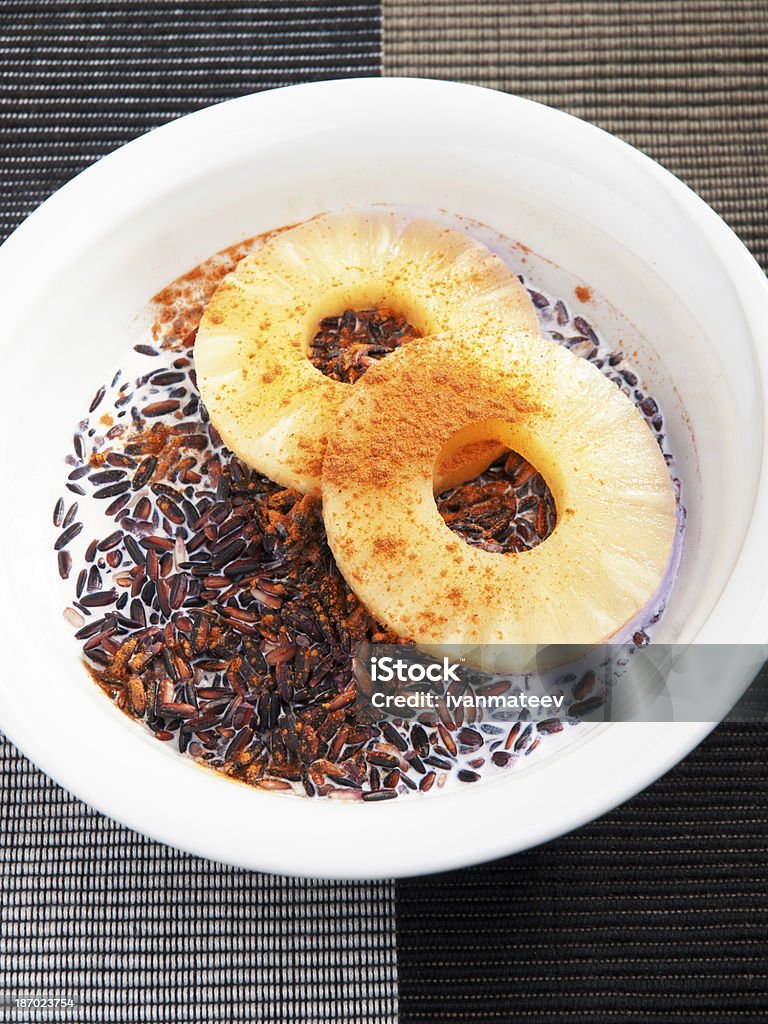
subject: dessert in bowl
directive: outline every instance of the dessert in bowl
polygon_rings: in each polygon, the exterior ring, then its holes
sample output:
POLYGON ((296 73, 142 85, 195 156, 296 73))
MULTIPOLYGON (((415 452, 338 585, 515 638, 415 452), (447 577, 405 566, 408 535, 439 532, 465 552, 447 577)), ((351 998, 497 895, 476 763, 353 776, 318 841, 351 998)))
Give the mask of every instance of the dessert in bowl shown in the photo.
MULTIPOLYGON (((625 635, 644 645, 663 617, 682 539, 684 513, 672 454, 664 451, 664 415, 621 353, 607 347, 587 321, 530 286, 499 256, 465 230, 378 209, 328 214, 235 246, 230 258, 249 252, 219 281, 228 254, 218 254, 185 277, 199 283, 199 323, 176 283, 159 293, 153 324, 97 390, 77 428, 53 515, 59 573, 72 589, 66 611, 93 677, 122 710, 146 724, 154 737, 224 774, 262 789, 349 801, 380 802, 516 767, 537 750, 541 737, 560 731, 605 697, 588 668, 555 684, 574 695, 563 716, 532 720, 528 705, 513 717, 474 706, 468 689, 472 650, 483 644, 512 644, 506 660, 545 645, 593 645, 625 635), (435 651, 448 643, 460 662, 438 707, 383 722, 357 701, 362 647, 379 643, 435 651)), ((508 678, 486 677, 498 697, 530 683, 510 666, 508 678)), ((508 262, 524 253, 508 241, 508 262)))
MULTIPOLYGON (((573 347, 583 344, 582 363, 592 346, 601 351, 584 327, 592 332, 606 355, 623 351, 627 365, 617 363, 635 382, 610 383, 614 391, 643 389, 638 404, 653 399, 637 416, 645 416, 644 430, 663 434, 666 454, 674 455, 675 475, 683 483, 683 500, 688 514, 677 579, 657 623, 659 638, 733 637, 756 639, 749 622, 727 610, 735 597, 729 578, 744 584, 749 569, 739 560, 750 517, 760 494, 756 488, 761 452, 754 445, 762 377, 749 332, 757 295, 763 295, 746 256, 722 225, 680 186, 670 185, 663 171, 596 131, 556 113, 481 92, 431 83, 371 83, 366 104, 389 95, 402 137, 419 156, 407 173, 394 174, 383 153, 370 151, 352 169, 331 164, 319 175, 302 173, 301 153, 310 145, 298 122, 285 120, 296 93, 290 91, 205 113, 148 138, 132 149, 139 166, 153 163, 152 185, 136 177, 136 201, 116 208, 113 183, 131 175, 131 146, 101 168, 103 191, 92 190, 94 219, 86 221, 71 254, 94 296, 105 293, 110 285, 109 309, 91 299, 84 307, 82 290, 53 250, 44 268, 48 293, 55 298, 57 335, 82 354, 75 368, 66 360, 54 362, 58 375, 49 397, 51 413, 45 428, 51 437, 67 437, 103 384, 106 387, 91 415, 96 421, 110 414, 123 381, 114 383, 121 352, 134 351, 135 363, 122 369, 133 388, 137 379, 155 373, 140 386, 160 393, 146 393, 118 408, 140 430, 131 410, 160 427, 193 401, 188 366, 160 366, 164 356, 135 352, 133 347, 153 324, 134 315, 169 280, 236 240, 307 220, 326 210, 394 210, 397 216, 433 220, 485 245, 505 260, 512 252, 519 273, 539 300, 541 329, 557 330, 558 300, 568 317, 562 326, 580 323, 573 347), (166 163, 166 147, 192 145, 206 131, 217 137, 216 152, 200 158, 194 172, 179 180, 166 163), (447 90, 458 102, 458 115, 474 125, 467 142, 458 143, 431 99, 447 90), (734 443, 726 461, 715 454, 712 438, 725 436, 726 424, 734 443), (249 112, 257 110, 265 130, 258 142, 245 130, 249 112), (733 358, 725 361, 715 339, 730 326, 733 358), (505 112, 515 108, 516 137, 507 139, 500 127, 505 112), (557 123, 559 150, 568 154, 567 166, 547 141, 547 128, 557 123), (269 151, 269 174, 265 166, 254 178, 254 151, 269 151), (698 245, 696 273, 689 273, 681 254, 698 245), (405 112, 405 96, 420 97, 419 115, 405 112), (701 232, 723 240, 717 251, 701 243, 701 232), (741 279, 724 262, 731 258, 744 267, 741 279), (113 210, 108 241, 103 232, 105 211, 113 210), (707 324, 696 319, 706 299, 707 324), (583 155, 586 137, 594 161, 583 155), (171 389, 185 389, 185 395, 170 396, 171 389), (425 123, 430 126, 423 139, 418 139, 425 123)), ((667 726, 577 728, 537 744, 532 755, 525 756, 526 745, 535 746, 533 728, 513 759, 521 764, 492 781, 439 788, 434 782, 426 795, 386 800, 369 809, 352 796, 327 800, 284 799, 199 769, 162 741, 116 712, 80 667, 80 645, 72 644, 70 625, 61 620, 62 598, 81 576, 74 545, 63 544, 74 560, 43 616, 52 662, 65 666, 66 701, 41 700, 34 733, 47 739, 65 732, 66 758, 57 754, 60 742, 47 742, 44 749, 26 731, 17 693, 5 688, 2 696, 2 723, 51 772, 104 809, 176 844, 249 865, 321 873, 370 875, 423 870, 509 851, 556 834, 632 792, 686 750, 706 730, 672 723, 667 726), (418 819, 425 836, 397 862, 386 851, 388 834, 395 836, 418 819), (443 824, 464 807, 477 824, 450 849, 438 839, 443 824), (377 814, 377 835, 368 834, 355 815, 377 814), (153 801, 139 798, 140 778, 153 778, 153 801), (322 837, 311 853, 306 848, 307 829, 322 837), (185 801, 204 805, 206 827, 185 801), (512 822, 502 814, 506 800, 518 809, 512 822), (129 764, 134 785, 120 788, 129 764), (256 820, 266 815, 270 823, 267 837, 256 820)), ((80 519, 80 510, 64 525, 75 498, 87 500, 95 489, 119 487, 96 501, 113 503, 130 491, 129 519, 152 524, 154 512, 191 532, 193 524, 173 522, 185 512, 177 497, 161 487, 177 488, 178 481, 147 478, 149 494, 133 488, 133 474, 147 457, 161 464, 167 437, 156 431, 157 452, 111 452, 137 461, 137 466, 96 466, 72 482, 87 494, 67 496, 56 530, 50 525, 50 505, 61 496, 61 454, 51 452, 44 483, 14 462, 14 470, 36 500, 45 501, 47 556, 37 556, 40 538, 35 532, 32 558, 23 538, 10 561, 51 575, 50 549, 80 519), (92 474, 131 472, 90 482, 92 474)), ((190 553, 176 549, 176 537, 162 537, 164 543, 140 547, 151 564, 158 604, 173 605, 190 597, 189 582, 169 582, 190 553)), ((411 732, 387 722, 387 737, 368 738, 360 749, 374 754, 366 763, 379 771, 379 790, 398 792, 401 786, 411 792, 394 750, 411 732)), ((200 275, 180 283, 175 292, 187 296, 186 314, 165 297, 165 324, 176 333, 174 360, 189 359, 189 346, 183 346, 201 316, 200 275)), ((464 483, 437 493, 452 526, 487 543, 492 509, 481 510, 470 524, 464 483)), ((345 316, 345 308, 321 310, 315 358, 339 365, 338 331, 370 333, 364 316, 339 326, 333 319, 345 316)), ((360 113, 359 100, 340 84, 318 87, 314 95, 334 96, 325 131, 335 132, 360 113)), ((533 519, 521 524, 544 542, 532 548, 545 552, 552 526, 551 492, 520 493, 518 505, 535 498, 533 519)), ((88 577, 93 565, 103 570, 131 571, 127 561, 112 568, 109 558, 124 542, 113 542, 108 531, 92 533, 86 524, 75 545, 98 538, 96 561, 89 563, 81 596, 88 597, 88 577)), ((487 493, 516 487, 528 471, 511 457, 483 469, 487 493)), ((11 305, 27 311, 26 332, 50 359, 56 354, 46 347, 46 308, 25 303, 22 288, 11 305)), ((425 338, 411 340, 365 373, 351 389, 366 388, 366 377, 405 359, 425 338)), ((175 691, 161 694, 161 706, 177 705, 181 723, 193 702, 176 690, 179 666, 166 667, 175 691)), ((273 511, 276 524, 282 517, 310 517, 308 504, 275 497, 273 511)), ((229 710, 234 720, 221 726, 233 733, 222 737, 232 744, 246 727, 247 700, 229 710)), ((373 793, 372 785, 325 776, 315 787, 373 793)), ((147 712, 135 682, 122 689, 126 708, 136 717, 147 712)), ((49 205, 48 217, 67 216, 67 202, 76 202, 78 182, 49 205)), ((404 309, 392 311, 404 321, 380 322, 375 330, 389 336, 412 325, 404 309)), ((255 780, 266 787, 301 784, 268 771, 255 780)), ((118 424, 104 422, 89 439, 90 422, 80 443, 90 447, 118 424)), ((34 243, 35 217, 6 250, 34 243)), ((244 537, 207 537, 203 548, 211 555, 210 544, 223 544, 213 558, 244 537)), ((258 617, 284 595, 260 588, 258 617)), ((122 635, 119 629, 92 646, 108 655, 122 635)), ((269 651, 276 667, 290 646, 278 636, 269 651)), ((247 627, 257 613, 250 604, 229 618, 247 627)), ((463 723, 467 748, 474 746, 477 723, 463 723)), ((343 724, 320 740, 330 753, 343 724)), ((759 583, 752 579, 755 616, 763 598, 759 583)), ((258 471, 241 459, 234 476, 258 471)), ((507 732, 493 754, 509 753, 507 732)), ((197 451, 210 456, 211 433, 197 451)), ((89 594, 109 593, 105 578, 89 594)), ((194 488, 199 465, 186 465, 194 488)), ((355 567, 344 566, 353 593, 355 567)), ((163 337, 144 341, 160 352, 163 337)), ((451 755, 450 740, 433 743, 451 755)), ((131 623, 130 601, 119 611, 131 623)), ((492 538, 518 546, 520 537, 492 538)), ((476 760, 477 751, 466 750, 459 756, 476 760)), ((72 453, 76 463, 93 452, 72 453)), ((177 424, 191 420, 191 412, 179 417, 177 424)), ((143 690, 148 705, 157 695, 143 690)), ((235 550, 232 561, 249 557, 235 550)), ((331 716, 344 707, 325 708, 331 716)))

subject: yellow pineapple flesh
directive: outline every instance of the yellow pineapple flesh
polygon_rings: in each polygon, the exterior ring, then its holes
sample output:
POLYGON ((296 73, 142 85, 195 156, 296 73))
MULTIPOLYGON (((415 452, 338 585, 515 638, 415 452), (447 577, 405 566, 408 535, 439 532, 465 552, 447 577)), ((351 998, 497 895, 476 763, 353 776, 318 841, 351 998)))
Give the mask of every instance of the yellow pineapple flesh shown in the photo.
POLYGON ((545 340, 526 345, 510 336, 494 344, 463 345, 454 338, 415 341, 368 371, 344 403, 329 439, 323 474, 323 514, 330 545, 342 575, 377 620, 402 637, 427 646, 501 644, 525 645, 596 644, 614 636, 640 613, 658 590, 671 554, 676 528, 676 503, 668 469, 655 437, 632 402, 592 364, 545 340), (556 528, 544 542, 526 552, 497 554, 469 546, 445 524, 434 502, 432 483, 436 455, 458 434, 464 443, 495 442, 519 453, 540 471, 552 492, 557 512, 556 528))
MULTIPOLYGON (((483 339, 489 342, 512 329, 523 344, 539 337, 539 321, 526 291, 506 264, 484 245, 460 232, 426 219, 412 219, 396 213, 369 211, 319 216, 273 237, 239 264, 235 271, 224 279, 208 304, 197 334, 194 353, 199 389, 212 421, 227 445, 244 461, 277 482, 311 494, 320 494, 322 463, 327 437, 351 387, 323 375, 308 359, 310 343, 322 319, 349 309, 394 308, 425 336, 447 332, 470 343, 483 339)), ((500 450, 498 445, 473 446, 464 466, 461 456, 453 452, 450 466, 437 468, 435 487, 452 487, 484 468, 500 450)))

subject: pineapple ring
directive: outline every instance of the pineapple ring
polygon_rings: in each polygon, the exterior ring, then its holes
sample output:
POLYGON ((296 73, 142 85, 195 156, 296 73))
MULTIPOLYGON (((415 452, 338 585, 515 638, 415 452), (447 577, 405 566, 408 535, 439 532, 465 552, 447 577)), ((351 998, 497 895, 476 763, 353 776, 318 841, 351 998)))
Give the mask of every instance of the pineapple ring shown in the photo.
MULTIPOLYGON (((320 216, 276 235, 240 263, 218 286, 206 309, 197 334, 194 353, 199 388, 210 417, 227 446, 250 465, 282 485, 319 496, 322 464, 327 436, 351 388, 326 376, 308 360, 310 343, 322 318, 349 309, 393 306, 426 336, 450 330, 468 338, 498 336, 507 329, 538 338, 541 332, 534 307, 515 274, 483 244, 441 224, 385 211, 320 216)), ((485 444, 453 459, 438 472, 435 485, 439 491, 458 484, 482 471, 498 453, 498 447, 485 444)))
POLYGON ((323 473, 323 514, 331 550, 346 581, 379 623, 422 646, 499 644, 536 645, 597 643, 612 637, 640 613, 660 588, 671 553, 676 529, 676 504, 668 469, 654 436, 631 401, 593 365, 552 342, 462 346, 451 339, 417 340, 368 370, 350 395, 329 438, 323 473), (558 521, 552 534, 535 548, 521 553, 496 554, 469 545, 447 527, 436 506, 431 486, 434 461, 445 445, 493 439, 521 454, 543 473, 555 500, 558 521))

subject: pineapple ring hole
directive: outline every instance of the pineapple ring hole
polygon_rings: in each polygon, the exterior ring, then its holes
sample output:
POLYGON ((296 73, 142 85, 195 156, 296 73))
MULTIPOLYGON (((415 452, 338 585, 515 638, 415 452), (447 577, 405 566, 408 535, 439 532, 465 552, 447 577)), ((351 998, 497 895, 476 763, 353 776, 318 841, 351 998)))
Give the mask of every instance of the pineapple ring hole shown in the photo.
POLYGON ((348 384, 356 383, 368 367, 390 354, 402 345, 422 337, 424 332, 411 324, 406 317, 388 306, 382 305, 373 308, 361 309, 346 308, 339 315, 323 316, 309 346, 308 357, 314 366, 327 377, 348 384))
POLYGON ((467 465, 485 463, 484 467, 471 478, 435 495, 436 506, 446 525, 467 544, 493 553, 508 554, 532 549, 549 537, 558 522, 554 497, 544 477, 533 464, 518 453, 498 443, 497 439, 477 440, 477 425, 472 425, 456 433, 440 451, 436 463, 445 465, 454 453, 461 453, 460 460, 467 465))

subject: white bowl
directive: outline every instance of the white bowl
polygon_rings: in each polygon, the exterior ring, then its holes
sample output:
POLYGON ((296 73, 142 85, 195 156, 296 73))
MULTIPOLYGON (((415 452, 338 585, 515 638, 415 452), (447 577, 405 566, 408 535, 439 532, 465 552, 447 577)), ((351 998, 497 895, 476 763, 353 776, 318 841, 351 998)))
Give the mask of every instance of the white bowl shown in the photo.
MULTIPOLYGON (((0 688, 0 724, 14 742, 57 781, 100 810, 138 830, 187 851, 254 869, 338 877, 393 876, 440 870, 508 854, 553 838, 621 803, 668 769, 704 736, 713 723, 613 725, 572 730, 569 742, 544 742, 541 755, 496 781, 425 797, 365 805, 283 797, 237 785, 182 758, 117 711, 88 678, 62 613, 61 591, 55 582, 50 512, 62 480, 62 457, 74 424, 134 333, 136 315, 156 291, 219 247, 327 209, 379 203, 463 215, 521 241, 547 259, 534 260, 536 272, 554 292, 577 279, 603 297, 592 306, 594 320, 617 343, 616 330, 637 342, 636 362, 667 410, 666 423, 684 480, 689 523, 681 574, 659 639, 763 644, 768 616, 765 576, 768 507, 763 446, 768 364, 762 339, 768 288, 761 272, 743 245, 705 204, 670 174, 626 144, 571 116, 518 98, 436 81, 369 79, 312 84, 237 99, 181 119, 132 143, 87 170, 39 208, 0 250, 3 332, 0 363, 4 385, 0 555, 5 572, 0 604, 6 646, 0 688)), ((746 679, 726 681, 736 699, 746 679)))

